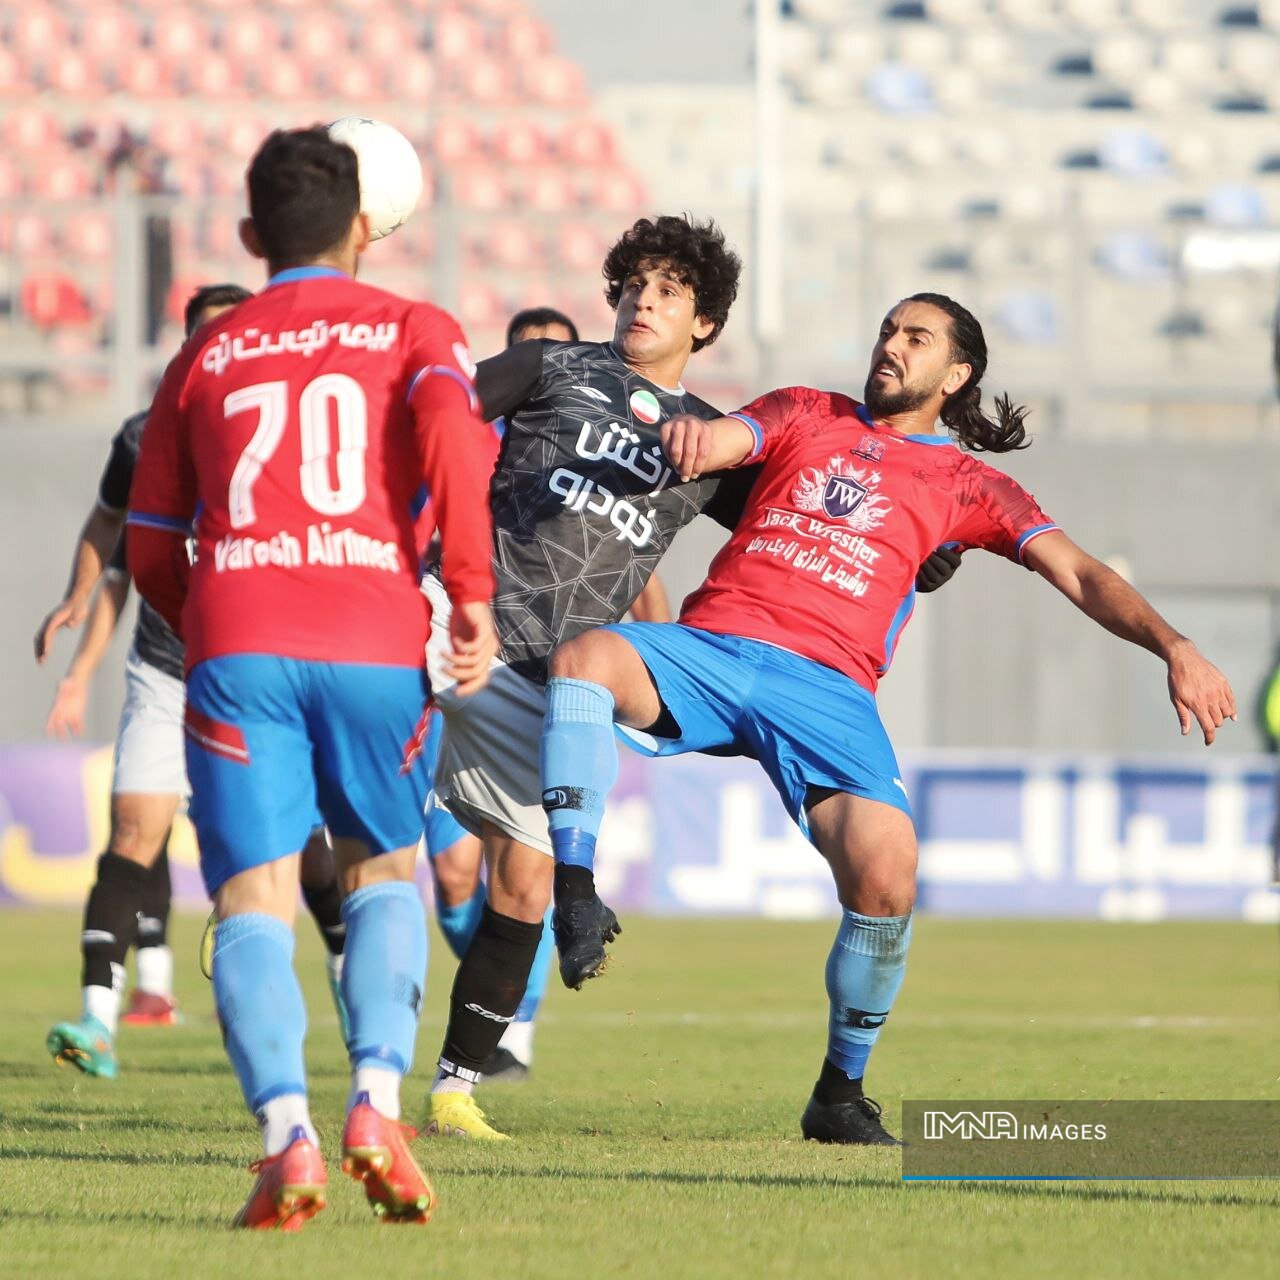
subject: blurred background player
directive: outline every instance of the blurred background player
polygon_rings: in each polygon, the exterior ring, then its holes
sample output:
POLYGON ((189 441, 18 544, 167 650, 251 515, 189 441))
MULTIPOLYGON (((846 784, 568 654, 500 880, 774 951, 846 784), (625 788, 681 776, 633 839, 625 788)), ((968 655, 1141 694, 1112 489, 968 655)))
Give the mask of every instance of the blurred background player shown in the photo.
MULTIPOLYGON (((480 839, 466 830, 443 804, 434 803, 434 794, 427 811, 426 844, 434 880, 438 923, 454 955, 461 961, 481 917, 488 896, 481 876, 483 857, 480 839)), ((481 1068, 484 1081, 513 1083, 527 1079, 532 1061, 535 1020, 547 984, 554 952, 549 911, 543 937, 534 961, 523 998, 497 1047, 481 1068)), ((578 342, 578 330, 570 318, 552 307, 538 307, 518 311, 507 327, 507 347, 526 341, 578 342)), ((635 620, 659 622, 670 620, 670 609, 663 585, 656 574, 652 574, 629 610, 635 620)), ((439 713, 434 711, 424 753, 433 772, 444 725, 439 713)), ((505 421, 499 417, 493 422, 498 442, 505 431, 505 421)))
POLYGON ((188 761, 203 875, 218 912, 212 982, 227 1049, 249 1107, 262 1126, 265 1155, 236 1226, 295 1229, 325 1205, 327 1175, 309 1112, 303 1050, 307 1014, 292 963, 300 850, 317 820, 327 826, 342 873, 347 932, 342 985, 350 1020, 351 1085, 342 1140, 343 1170, 361 1181, 375 1214, 395 1222, 426 1222, 435 1198, 412 1158, 400 1117, 400 1080, 411 1067, 426 966, 426 918, 412 877, 428 785, 420 752, 429 687, 423 662, 429 613, 420 591, 411 500, 425 483, 441 535, 444 584, 453 605, 447 667, 463 695, 483 684, 497 644, 491 620, 488 427, 477 417, 465 338, 448 314, 353 281, 368 238, 354 151, 317 128, 271 133, 250 163, 243 243, 269 266, 268 287, 185 348, 164 375, 143 441, 129 514, 129 561, 140 590, 186 640, 188 761), (184 543, 198 509, 197 556, 189 563, 184 543))
MULTIPOLYGON (((557 921, 575 922, 564 902, 599 905, 592 871, 603 803, 617 775, 614 722, 645 732, 655 756, 710 750, 759 760, 793 819, 830 864, 843 914, 825 971, 830 1013, 827 1056, 800 1125, 806 1139, 849 1144, 894 1144, 862 1087, 866 1063, 903 980, 916 892, 917 847, 908 798, 873 695, 909 615, 913 579, 933 547, 946 542, 993 551, 1035 570, 1099 625, 1162 658, 1183 734, 1198 720, 1207 745, 1236 707, 1227 679, 1118 575, 1069 540, 1016 482, 933 433, 939 417, 965 449, 1004 452, 1024 446, 1024 412, 998 397, 996 421, 982 413, 980 384, 987 365, 986 341, 976 318, 948 297, 920 293, 898 304, 883 320, 860 404, 845 395, 795 387, 767 393, 736 414, 711 422, 687 415, 668 423, 662 435, 669 462, 686 481, 722 467, 761 463, 743 518, 700 589, 687 599, 678 625, 606 627, 574 638, 552 655, 542 751, 544 796, 555 853, 557 921)), ((608 936, 559 927, 557 945, 601 965, 608 936)))

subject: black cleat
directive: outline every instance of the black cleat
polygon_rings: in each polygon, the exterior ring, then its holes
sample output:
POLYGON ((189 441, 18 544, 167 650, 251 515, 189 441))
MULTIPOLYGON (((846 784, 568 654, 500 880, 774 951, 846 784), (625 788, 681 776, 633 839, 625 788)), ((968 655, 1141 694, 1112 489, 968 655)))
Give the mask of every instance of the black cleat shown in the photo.
POLYGON ((530 1068, 507 1049, 498 1047, 482 1065, 480 1069, 483 1083, 522 1083, 530 1077, 530 1068))
POLYGON ((867 1098, 824 1104, 812 1096, 800 1120, 804 1139, 833 1144, 901 1146, 905 1144, 888 1133, 880 1121, 882 1107, 876 1102, 867 1098))
POLYGON ((616 915, 594 894, 557 904, 553 913, 552 926, 558 953, 560 974, 565 986, 571 989, 580 989, 584 981, 599 975, 606 962, 605 944, 614 940, 622 930, 616 915))

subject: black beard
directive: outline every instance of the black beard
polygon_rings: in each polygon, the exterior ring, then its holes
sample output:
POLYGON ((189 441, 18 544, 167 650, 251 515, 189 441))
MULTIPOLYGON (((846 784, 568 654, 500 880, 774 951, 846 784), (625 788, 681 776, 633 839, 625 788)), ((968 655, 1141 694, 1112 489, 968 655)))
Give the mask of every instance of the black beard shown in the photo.
POLYGON ((922 388, 901 385, 895 391, 879 385, 873 375, 869 376, 864 387, 864 404, 874 418, 884 418, 916 410, 928 401, 933 392, 922 388))

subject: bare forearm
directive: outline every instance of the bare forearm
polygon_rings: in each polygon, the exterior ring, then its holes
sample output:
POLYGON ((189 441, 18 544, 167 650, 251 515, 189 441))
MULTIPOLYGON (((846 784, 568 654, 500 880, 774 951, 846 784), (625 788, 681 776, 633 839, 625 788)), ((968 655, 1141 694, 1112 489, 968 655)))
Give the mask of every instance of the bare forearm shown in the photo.
POLYGON ((1115 635, 1148 650, 1167 662, 1178 646, 1190 643, 1185 636, 1175 630, 1149 603, 1141 594, 1105 564, 1095 561, 1079 575, 1078 598, 1074 601, 1085 614, 1115 635))
POLYGON ((111 511, 96 505, 86 520, 77 543, 64 596, 64 600, 84 602, 98 581, 123 529, 125 513, 111 511))
POLYGON ((129 591, 129 579, 123 574, 109 573, 93 600, 87 623, 69 667, 68 677, 88 684, 107 650, 123 610, 129 591))
POLYGON ((670 606, 666 592, 659 578, 654 573, 633 602, 630 611, 633 620, 640 622, 669 622, 672 618, 670 606))

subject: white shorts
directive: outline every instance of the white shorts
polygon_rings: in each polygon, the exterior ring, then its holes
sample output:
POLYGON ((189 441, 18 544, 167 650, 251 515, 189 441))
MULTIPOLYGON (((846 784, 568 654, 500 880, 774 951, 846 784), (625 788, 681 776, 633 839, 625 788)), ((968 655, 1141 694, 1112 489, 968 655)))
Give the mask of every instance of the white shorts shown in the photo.
POLYGON ((541 806, 540 745, 546 701, 545 690, 496 659, 491 665, 489 681, 483 689, 466 699, 454 695, 455 682, 443 671, 442 656, 448 650, 450 605, 441 583, 428 574, 422 588, 432 607, 432 629, 426 657, 433 695, 445 719, 435 776, 435 796, 467 830, 479 836, 482 822, 487 821, 521 843, 551 855, 546 815, 541 806))
POLYGON ((185 689, 183 682, 140 659, 132 647, 126 661, 126 696, 119 723, 112 788, 113 794, 130 793, 191 796, 186 773, 184 729, 185 689))

